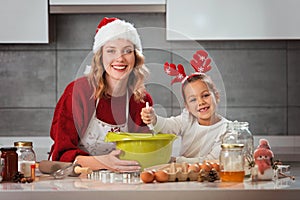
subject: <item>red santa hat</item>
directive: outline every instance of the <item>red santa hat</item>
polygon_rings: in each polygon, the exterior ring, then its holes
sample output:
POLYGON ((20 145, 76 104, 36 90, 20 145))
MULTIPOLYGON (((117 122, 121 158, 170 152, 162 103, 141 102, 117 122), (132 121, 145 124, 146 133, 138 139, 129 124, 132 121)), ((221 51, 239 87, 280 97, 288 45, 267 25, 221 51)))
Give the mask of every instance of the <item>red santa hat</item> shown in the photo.
POLYGON ((126 39, 132 42, 138 50, 142 52, 142 47, 140 38, 135 27, 131 24, 117 18, 110 18, 104 17, 101 21, 97 27, 96 34, 94 38, 93 51, 95 53, 107 42, 111 40, 118 39, 126 39))
POLYGON ((254 158, 255 158, 259 157, 263 155, 264 156, 269 156, 271 158, 275 157, 274 156, 273 151, 272 153, 271 148, 269 144, 268 140, 264 139, 260 139, 259 142, 259 144, 257 148, 254 152, 254 158))
POLYGON ((271 148, 269 144, 268 140, 264 139, 260 139, 259 142, 259 144, 257 148, 262 148, 269 149, 270 151, 271 148))

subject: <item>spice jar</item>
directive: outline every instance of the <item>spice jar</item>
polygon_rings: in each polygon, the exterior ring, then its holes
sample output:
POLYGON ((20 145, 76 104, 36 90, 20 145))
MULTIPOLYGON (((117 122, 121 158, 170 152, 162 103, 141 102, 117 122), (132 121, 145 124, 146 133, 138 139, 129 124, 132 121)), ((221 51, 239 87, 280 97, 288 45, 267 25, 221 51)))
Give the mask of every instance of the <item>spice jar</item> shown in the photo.
POLYGON ((2 158, 4 163, 3 166, 2 173, 1 173, 3 181, 13 181, 13 178, 16 173, 17 173, 18 169, 18 156, 16 152, 17 148, 13 147, 4 147, 0 149, 1 151, 1 158, 2 158))
POLYGON ((251 172, 250 171, 253 161, 253 154, 254 144, 253 137, 249 129, 249 123, 247 122, 243 122, 233 121, 235 122, 230 122, 227 124, 227 128, 222 140, 222 144, 244 144, 243 153, 245 161, 245 167, 244 165, 245 174, 246 176, 250 176, 251 172))
POLYGON ((18 161, 18 171, 22 172, 26 178, 29 177, 31 177, 31 165, 35 165, 36 160, 36 156, 34 151, 32 147, 32 142, 22 141, 18 141, 20 142, 14 142, 14 146, 17 147, 18 161))
POLYGON ((244 160, 243 151, 244 145, 242 144, 222 144, 221 147, 222 147, 220 155, 220 178, 222 182, 243 182, 245 174, 244 167, 244 160))

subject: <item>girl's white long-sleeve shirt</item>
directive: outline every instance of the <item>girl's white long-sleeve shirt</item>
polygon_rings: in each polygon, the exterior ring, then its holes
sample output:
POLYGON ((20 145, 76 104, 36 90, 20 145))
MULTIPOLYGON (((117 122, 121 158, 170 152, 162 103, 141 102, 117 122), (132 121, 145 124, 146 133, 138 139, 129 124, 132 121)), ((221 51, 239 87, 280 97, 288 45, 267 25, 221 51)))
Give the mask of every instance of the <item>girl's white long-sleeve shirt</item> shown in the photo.
POLYGON ((175 117, 166 118, 157 116, 157 122, 154 127, 155 131, 158 132, 175 134, 181 137, 181 143, 180 156, 176 158, 176 162, 200 163, 206 160, 218 160, 221 148, 221 136, 225 133, 228 120, 221 116, 220 115, 221 120, 215 124, 208 126, 200 125, 195 117, 193 117, 185 108, 182 113, 175 117))

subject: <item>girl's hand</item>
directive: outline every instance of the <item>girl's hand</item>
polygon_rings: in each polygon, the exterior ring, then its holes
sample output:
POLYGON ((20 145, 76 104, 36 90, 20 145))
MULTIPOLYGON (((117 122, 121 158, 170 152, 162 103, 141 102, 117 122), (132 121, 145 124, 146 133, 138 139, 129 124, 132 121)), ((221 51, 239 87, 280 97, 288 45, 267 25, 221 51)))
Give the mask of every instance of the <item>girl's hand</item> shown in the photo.
POLYGON ((149 124, 155 125, 157 120, 156 115, 154 111, 153 107, 145 108, 147 107, 143 108, 142 109, 142 110, 140 114, 141 114, 141 119, 142 119, 144 123, 148 125, 149 124))

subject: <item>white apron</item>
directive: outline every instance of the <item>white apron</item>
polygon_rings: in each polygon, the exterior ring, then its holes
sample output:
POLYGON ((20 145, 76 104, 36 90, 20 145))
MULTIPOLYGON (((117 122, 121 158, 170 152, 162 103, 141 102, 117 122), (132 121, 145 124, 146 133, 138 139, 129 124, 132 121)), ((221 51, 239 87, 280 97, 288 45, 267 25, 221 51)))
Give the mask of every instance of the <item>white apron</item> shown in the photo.
POLYGON ((96 111, 99 101, 99 99, 97 99, 96 106, 96 108, 89 123, 88 127, 83 137, 84 138, 80 138, 79 148, 87 152, 91 155, 104 155, 109 153, 113 150, 115 149, 115 143, 108 142, 104 142, 105 137, 108 132, 126 132, 128 131, 128 127, 127 123, 128 121, 129 107, 129 100, 128 93, 127 91, 126 102, 126 120, 124 124, 118 125, 112 125, 104 122, 98 119, 96 115, 96 111))

